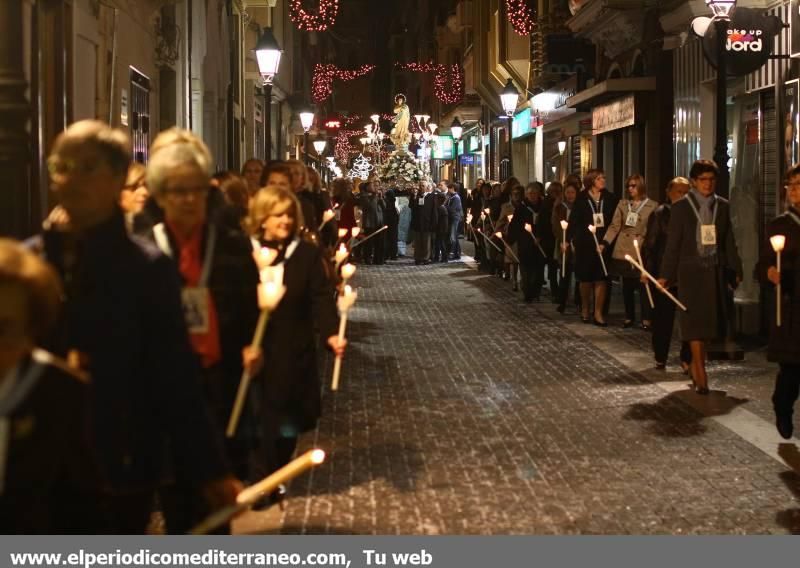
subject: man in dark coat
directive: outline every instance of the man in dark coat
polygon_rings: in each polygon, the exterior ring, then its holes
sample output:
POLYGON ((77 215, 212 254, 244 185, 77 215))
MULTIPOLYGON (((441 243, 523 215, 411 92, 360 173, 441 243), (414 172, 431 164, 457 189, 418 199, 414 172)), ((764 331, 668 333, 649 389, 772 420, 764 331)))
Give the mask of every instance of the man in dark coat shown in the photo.
POLYGON ((126 534, 142 534, 148 524, 155 491, 171 468, 180 481, 201 488, 211 510, 233 503, 241 484, 232 477, 203 396, 196 362, 189 344, 181 304, 179 282, 170 261, 154 247, 127 235, 123 215, 117 204, 130 160, 130 142, 126 134, 97 121, 81 121, 70 126, 57 140, 48 161, 53 187, 69 217, 69 227, 47 230, 33 244, 58 271, 65 283, 65 314, 51 343, 54 350, 91 377, 94 447, 107 490, 101 497, 110 513, 108 524, 95 530, 126 534))
POLYGON ((386 257, 390 260, 397 260, 398 256, 398 246, 399 216, 396 204, 396 188, 388 188, 384 195, 385 206, 384 217, 384 222, 387 226, 386 249, 386 257))
POLYGON ((432 241, 438 225, 438 214, 436 197, 429 182, 421 181, 416 195, 412 202, 412 226, 415 225, 414 256, 416 265, 430 263, 432 241))
POLYGON ((767 228, 767 238, 762 245, 760 259, 756 269, 759 279, 766 290, 773 290, 777 296, 777 283, 781 284, 780 295, 776 300, 781 302, 781 325, 777 326, 777 313, 775 308, 770 310, 773 320, 770 329, 768 359, 780 365, 772 398, 777 428, 781 436, 787 440, 793 435, 793 409, 800 393, 800 166, 794 166, 787 173, 787 196, 790 206, 787 211, 770 222, 767 228), (781 253, 781 270, 777 271, 777 254, 771 245, 770 238, 776 235, 785 236, 784 248, 781 253))
POLYGON ((457 260, 460 259, 461 251, 459 240, 460 227, 463 216, 463 209, 461 197, 456 191, 456 184, 450 181, 447 185, 448 191, 445 205, 447 212, 450 231, 449 236, 449 249, 452 253, 452 257, 457 260))

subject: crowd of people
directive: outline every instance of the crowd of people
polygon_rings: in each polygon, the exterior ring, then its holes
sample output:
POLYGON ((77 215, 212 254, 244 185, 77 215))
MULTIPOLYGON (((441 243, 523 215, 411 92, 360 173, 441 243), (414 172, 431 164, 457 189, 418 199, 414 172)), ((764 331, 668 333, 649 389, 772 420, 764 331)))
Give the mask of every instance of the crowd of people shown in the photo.
MULTIPOLYGON (((155 509, 162 513, 166 531, 184 534, 210 513, 233 503, 243 487, 290 462, 300 434, 315 428, 322 411, 318 347, 342 357, 348 344, 338 335, 337 294, 342 291, 342 260, 374 265, 406 256, 411 243, 416 266, 460 259, 460 236, 473 241, 479 269, 510 281, 525 302, 541 301, 545 289, 561 314, 573 303, 583 323, 606 327, 612 279, 622 281, 626 328, 638 323, 651 334, 657 368, 667 365, 676 307, 666 289, 688 309, 680 311, 681 363, 700 395, 709 393, 705 362, 707 341, 731 333, 732 292, 743 277, 727 201, 714 193, 718 170, 713 161, 697 161, 686 178, 671 180, 662 205, 651 200, 642 176, 629 176, 621 201, 608 189, 601 169, 557 183, 482 182, 469 193, 457 183, 421 181, 413 188, 339 178, 324 189, 317 172, 298 161, 247 161, 240 172, 213 172, 208 148, 191 132, 171 128, 153 141, 147 166, 132 163, 129 136, 95 120, 72 124, 58 138, 46 163, 59 204, 45 220, 42 232, 24 243, 0 239, 0 464, 0 528, 6 533, 144 533, 155 509), (265 269, 286 288, 259 342, 253 340, 263 308, 260 284, 265 269), (243 372, 254 379, 234 436, 225 432, 243 372)), ((785 236, 781 262, 767 242, 756 272, 765 286, 777 289, 784 319, 772 325, 769 356, 781 365, 773 399, 779 433, 791 437, 793 408, 800 388, 800 287, 795 279, 800 251, 800 165, 787 173, 788 211, 769 224, 768 234, 785 236)), ((265 508, 283 499, 283 487, 256 504, 265 508)))
MULTIPOLYGON (((501 184, 479 180, 465 200, 467 238, 474 242, 478 269, 511 281, 514 292, 521 288, 524 303, 540 301, 544 289, 562 315, 572 303, 583 323, 606 327, 613 281, 621 283, 624 312, 623 328, 631 328, 637 323, 637 302, 640 329, 651 333, 656 369, 666 369, 676 312, 680 312, 680 366, 691 378, 696 394, 709 395, 706 348, 709 342, 733 336, 733 294, 743 277, 728 201, 715 193, 719 171, 714 161, 698 160, 690 169, 688 178, 676 177, 667 185, 663 204, 649 198, 644 177, 635 173, 625 180, 622 200, 607 188, 604 171, 595 168, 582 177, 571 174, 562 182, 523 184, 513 176, 501 184)), ((793 434, 793 407, 800 391, 800 288, 795 281, 800 243, 800 165, 786 174, 787 210, 768 226, 768 236, 779 234, 786 238, 779 272, 776 251, 765 241, 756 273, 767 290, 779 290, 783 316, 781 326, 773 320, 769 346, 769 359, 780 364, 773 400, 778 432, 787 439, 793 434)))

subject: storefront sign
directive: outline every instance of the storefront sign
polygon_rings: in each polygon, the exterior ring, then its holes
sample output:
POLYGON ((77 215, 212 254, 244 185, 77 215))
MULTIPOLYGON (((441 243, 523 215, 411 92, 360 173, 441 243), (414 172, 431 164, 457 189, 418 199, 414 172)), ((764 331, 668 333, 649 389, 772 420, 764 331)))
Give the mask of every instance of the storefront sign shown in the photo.
POLYGON ((467 155, 460 156, 460 160, 463 165, 477 165, 481 164, 482 159, 480 154, 465 154, 467 155))
POLYGON ((454 157, 454 139, 450 136, 433 136, 433 151, 432 158, 437 159, 452 160, 454 157))
POLYGON ((533 122, 534 126, 550 123, 575 113, 576 109, 568 107, 566 103, 567 99, 573 96, 577 93, 577 76, 573 75, 572 77, 561 83, 556 85, 551 89, 543 93, 539 93, 532 98, 531 103, 534 115, 533 122))
POLYGON ((515 139, 525 136, 533 132, 531 110, 527 108, 514 116, 512 123, 512 137, 515 139))
POLYGON ((594 107, 592 114, 593 135, 598 135, 607 132, 631 126, 635 124, 635 95, 630 95, 614 101, 608 104, 594 107))
POLYGON ((469 140, 469 150, 470 152, 474 152, 478 151, 480 144, 480 138, 477 136, 471 136, 469 140))
MULTIPOLYGON (((765 15, 762 10, 741 7, 737 7, 727 27, 727 34, 725 46, 727 73, 733 76, 742 76, 757 70, 767 62, 772 51, 775 37, 780 31, 783 24, 777 16, 765 15)), ((716 68, 717 63, 716 26, 712 23, 705 32, 702 43, 705 56, 709 63, 716 68)))

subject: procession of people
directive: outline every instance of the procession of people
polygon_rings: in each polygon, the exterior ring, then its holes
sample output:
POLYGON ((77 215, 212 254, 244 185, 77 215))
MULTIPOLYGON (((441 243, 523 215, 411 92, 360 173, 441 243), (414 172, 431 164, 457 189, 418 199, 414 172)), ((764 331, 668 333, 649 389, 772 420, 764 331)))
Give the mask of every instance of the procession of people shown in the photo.
MULTIPOLYGON (((24 243, 0 240, 0 287, 3 292, 0 352, 0 433, 8 443, 4 450, 0 526, 6 533, 145 533, 155 510, 161 512, 167 533, 186 533, 211 513, 235 504, 242 488, 285 466, 294 457, 299 435, 315 429, 322 413, 323 375, 318 350, 326 348, 339 364, 346 351, 345 315, 355 298, 348 282, 357 268, 397 261, 420 266, 462 260, 462 240, 472 241, 478 270, 509 281, 524 303, 540 302, 547 296, 563 317, 571 304, 583 323, 607 328, 614 279, 621 281, 625 328, 637 328, 651 334, 656 369, 668 366, 675 314, 679 314, 680 363, 698 396, 710 394, 706 346, 731 332, 732 294, 743 275, 727 201, 716 194, 717 164, 698 160, 687 174, 669 182, 664 204, 649 198, 644 177, 629 175, 620 200, 597 168, 547 185, 510 178, 501 183, 479 180, 470 192, 456 181, 423 179, 412 185, 374 177, 362 180, 334 179, 328 189, 315 170, 296 160, 265 163, 250 158, 239 172, 213 172, 209 148, 189 130, 169 129, 154 139, 147 167, 133 162, 128 134, 97 121, 80 121, 61 133, 46 163, 60 205, 46 218, 42 232, 24 243), (37 423, 36 436, 8 436, 9 420, 16 426, 28 420, 37 423)), ((800 392, 800 291, 796 273, 800 255, 800 165, 786 172, 787 210, 769 224, 756 273, 775 298, 768 357, 780 365, 773 401, 779 433, 791 438, 793 408, 800 392)), ((269 507, 285 498, 286 486, 260 496, 255 508, 269 507)))

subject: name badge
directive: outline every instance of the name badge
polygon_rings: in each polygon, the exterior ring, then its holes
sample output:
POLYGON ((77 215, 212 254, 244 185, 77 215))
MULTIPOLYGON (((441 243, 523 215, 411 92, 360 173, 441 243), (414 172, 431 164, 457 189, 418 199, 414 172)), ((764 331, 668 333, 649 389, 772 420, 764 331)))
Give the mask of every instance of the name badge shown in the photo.
POLYGON ((424 198, 419 198, 418 202, 419 206, 423 206, 424 204, 424 198))
POLYGON ((597 213, 593 214, 593 223, 595 227, 600 228, 604 227, 604 217, 602 213, 597 213))
POLYGON ((716 227, 712 224, 713 225, 701 225, 701 245, 717 245, 716 231, 716 227))
POLYGON ((625 223, 626 227, 636 227, 638 223, 639 219, 639 214, 633 211, 628 213, 625 223))
POLYGON ((209 332, 209 292, 207 287, 183 287, 181 295, 184 315, 188 330, 190 334, 204 334, 209 332))

